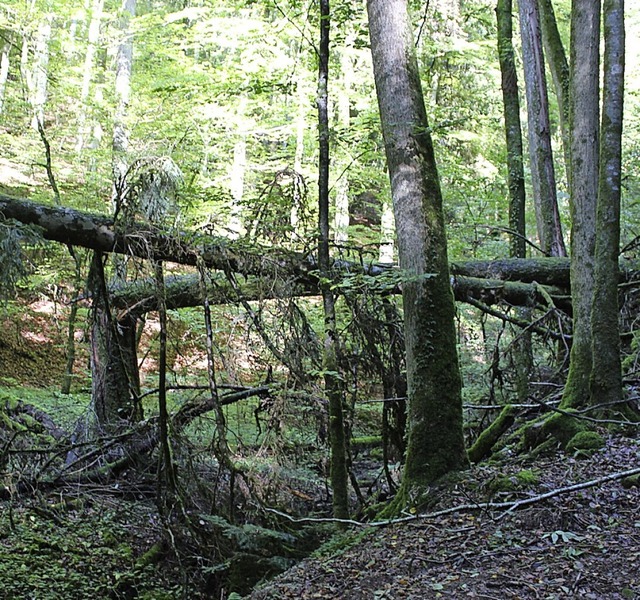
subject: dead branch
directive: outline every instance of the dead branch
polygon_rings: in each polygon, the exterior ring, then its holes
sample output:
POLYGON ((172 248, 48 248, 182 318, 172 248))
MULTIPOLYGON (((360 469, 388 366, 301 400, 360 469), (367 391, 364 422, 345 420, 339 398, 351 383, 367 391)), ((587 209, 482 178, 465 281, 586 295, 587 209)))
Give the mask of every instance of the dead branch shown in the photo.
POLYGON ((625 471, 615 473, 595 479, 580 483, 555 489, 540 495, 511 502, 490 502, 459 505, 438 511, 411 515, 382 521, 364 522, 348 519, 322 518, 315 518, 311 517, 297 518, 269 507, 262 507, 265 511, 275 514, 295 523, 314 522, 323 522, 350 525, 361 527, 383 527, 419 520, 435 519, 447 515, 465 511, 496 510, 504 511, 495 518, 502 519, 510 513, 518 509, 535 504, 560 495, 573 492, 603 484, 612 481, 620 480, 640 473, 640 468, 636 468, 625 471))

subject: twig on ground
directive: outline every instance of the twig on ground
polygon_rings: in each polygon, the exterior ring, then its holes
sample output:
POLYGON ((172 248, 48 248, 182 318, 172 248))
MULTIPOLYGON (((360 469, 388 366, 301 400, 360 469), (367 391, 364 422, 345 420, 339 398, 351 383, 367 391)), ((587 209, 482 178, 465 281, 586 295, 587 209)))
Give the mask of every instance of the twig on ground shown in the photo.
POLYGON ((517 509, 537 503, 562 494, 576 491, 612 481, 623 479, 633 475, 640 474, 640 467, 629 470, 615 473, 595 479, 555 489, 541 495, 510 502, 490 502, 459 505, 430 513, 423 513, 381 521, 364 522, 348 519, 309 517, 297 518, 272 508, 262 507, 267 511, 297 523, 312 522, 320 522, 344 524, 362 527, 381 527, 413 521, 431 519, 458 512, 484 510, 505 510, 496 518, 500 519, 517 509))

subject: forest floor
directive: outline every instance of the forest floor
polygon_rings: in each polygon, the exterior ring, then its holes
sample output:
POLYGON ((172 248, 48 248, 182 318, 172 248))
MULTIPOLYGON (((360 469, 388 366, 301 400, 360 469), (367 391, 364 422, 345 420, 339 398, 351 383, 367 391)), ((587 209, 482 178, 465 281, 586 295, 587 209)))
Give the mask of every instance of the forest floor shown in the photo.
POLYGON ((601 478, 640 466, 640 440, 610 435, 604 448, 588 456, 571 456, 560 452, 536 459, 513 457, 485 466, 478 466, 464 473, 453 490, 435 492, 440 496, 429 512, 465 505, 466 509, 431 518, 417 518, 411 521, 344 535, 342 549, 334 547, 305 560, 252 594, 251 600, 284 599, 344 599, 356 600, 456 598, 501 599, 640 599, 640 491, 637 486, 626 487, 617 479, 575 491, 565 493, 514 511, 469 508, 489 501, 498 502, 528 498, 568 486, 601 478))
MULTIPOLYGON (((310 556, 247 596, 253 600, 302 599, 429 599, 433 598, 532 599, 640 599, 640 490, 621 478, 558 494, 514 511, 481 505, 529 499, 576 484, 597 480, 640 466, 640 435, 625 436, 603 432, 607 445, 598 451, 573 455, 557 450, 536 457, 512 455, 505 450, 496 459, 464 471, 453 486, 433 489, 433 504, 424 510, 428 515, 388 526, 352 526, 310 556)), ((153 477, 143 485, 138 481, 113 482, 108 486, 89 484, 0 501, 0 598, 148 598, 213 598, 201 589, 202 577, 194 569, 192 578, 169 554, 160 562, 150 553, 166 531, 154 503, 153 477)), ((45 313, 20 316, 43 321, 3 328, 0 334, 0 362, 4 369, 4 383, 18 386, 59 382, 64 365, 63 350, 45 313), (40 331, 44 338, 30 339, 23 331, 40 331)), ((356 468, 371 467, 373 458, 365 452, 356 468)), ((229 590, 214 597, 227 599, 229 590)))

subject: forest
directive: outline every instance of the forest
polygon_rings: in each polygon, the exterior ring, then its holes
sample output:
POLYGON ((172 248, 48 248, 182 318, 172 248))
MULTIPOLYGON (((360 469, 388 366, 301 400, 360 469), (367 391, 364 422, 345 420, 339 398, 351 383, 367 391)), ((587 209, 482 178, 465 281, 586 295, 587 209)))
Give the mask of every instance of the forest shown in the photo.
POLYGON ((640 6, 616 0, 6 0, 0 7, 0 595, 8 599, 428 599, 433 598, 640 599, 640 93, 640 6))

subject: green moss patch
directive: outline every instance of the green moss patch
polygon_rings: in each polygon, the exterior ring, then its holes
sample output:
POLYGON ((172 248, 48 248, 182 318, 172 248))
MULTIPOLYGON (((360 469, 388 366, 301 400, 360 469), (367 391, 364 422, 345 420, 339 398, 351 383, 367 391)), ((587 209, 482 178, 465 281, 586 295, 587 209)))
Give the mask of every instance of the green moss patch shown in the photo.
POLYGON ((597 450, 602 448, 605 444, 604 440, 601 435, 596 432, 584 430, 579 432, 570 439, 565 448, 569 451, 586 450, 597 450))

